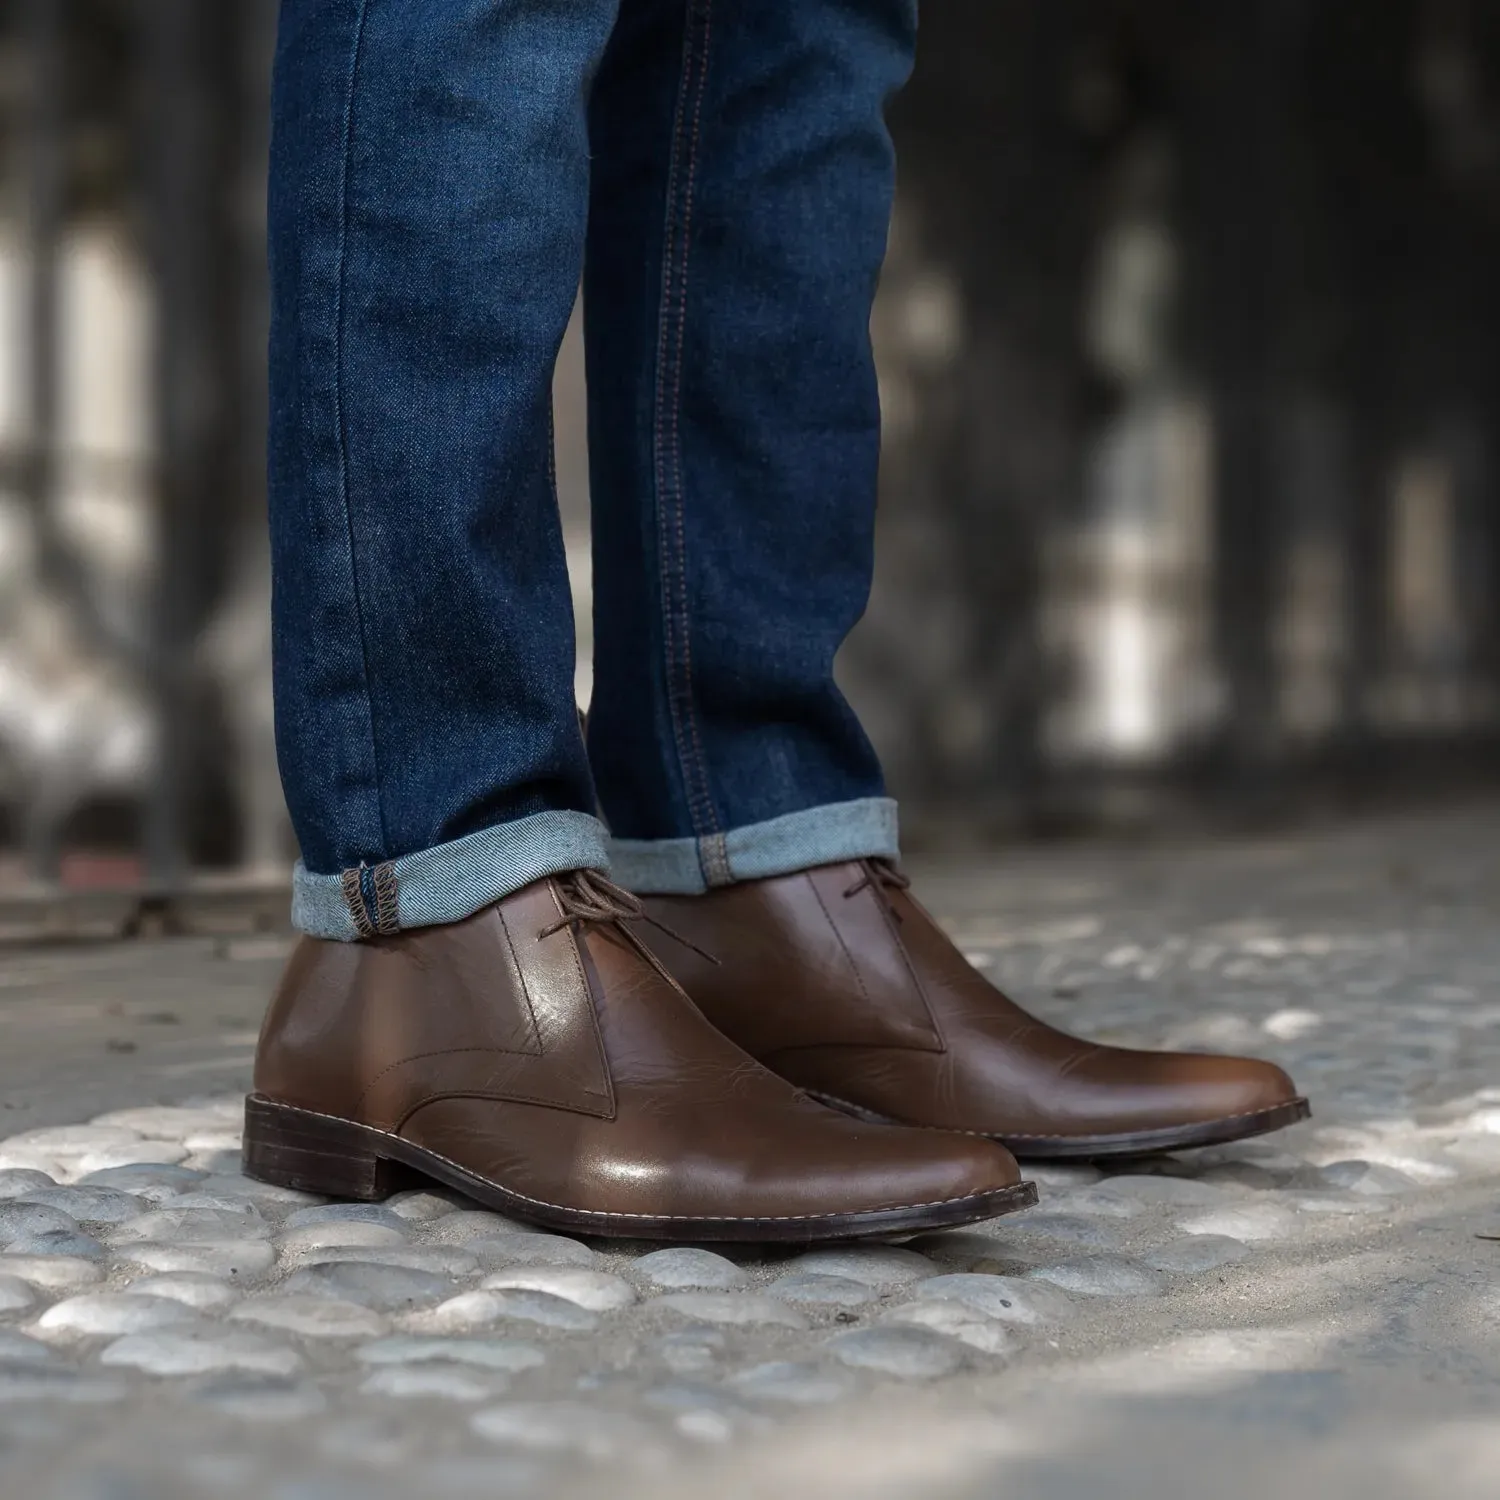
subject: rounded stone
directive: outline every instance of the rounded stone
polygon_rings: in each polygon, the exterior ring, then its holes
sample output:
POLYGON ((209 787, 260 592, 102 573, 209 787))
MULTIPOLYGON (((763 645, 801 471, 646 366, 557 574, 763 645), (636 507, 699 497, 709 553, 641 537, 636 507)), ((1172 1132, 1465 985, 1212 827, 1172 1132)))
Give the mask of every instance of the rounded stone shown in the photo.
POLYGON ((799 1256, 785 1267, 789 1273, 798 1272, 839 1277, 873 1287, 903 1285, 938 1274, 938 1268, 926 1257, 914 1251, 885 1246, 850 1246, 811 1251, 799 1256))
POLYGON ((476 1403, 503 1394, 509 1382, 504 1376, 441 1365, 389 1366, 373 1371, 360 1386, 361 1394, 402 1399, 427 1399, 448 1402, 476 1403))
POLYGON ((100 1356, 101 1363, 111 1366, 128 1366, 151 1374, 167 1376, 207 1374, 231 1369, 271 1375, 291 1375, 299 1369, 302 1361, 295 1351, 247 1331, 210 1325, 205 1327, 192 1326, 129 1335, 108 1346, 100 1356))
POLYGON ((952 1374, 963 1364, 963 1346, 947 1336, 919 1326, 885 1325, 837 1334, 828 1340, 827 1347, 840 1362, 850 1367, 869 1370, 903 1379, 934 1379, 952 1374))
POLYGON ((675 1374, 699 1373, 712 1368, 726 1345, 724 1334, 707 1326, 662 1336, 648 1346, 675 1374))
POLYGON ((919 1326, 955 1339, 968 1346, 993 1357, 1005 1355, 1014 1348, 1014 1339, 1005 1324, 988 1318, 958 1301, 936 1301, 915 1302, 893 1310, 882 1320, 887 1323, 919 1326))
POLYGON ((276 1329, 306 1337, 339 1339, 377 1337, 389 1330, 387 1320, 371 1309, 352 1302, 310 1295, 273 1295, 250 1299, 240 1303, 228 1315, 231 1320, 276 1329))
POLYGON ((262 1207, 295 1209, 328 1205, 328 1199, 318 1195, 250 1178, 236 1171, 231 1173, 205 1173, 196 1190, 214 1198, 249 1203, 262 1207))
POLYGON ((0 1200, 7 1200, 54 1188, 56 1184, 50 1174, 39 1170, 23 1168, 0 1169, 0 1200))
POLYGON ((1001 1321, 1027 1325, 1036 1325, 1064 1321, 1073 1316, 1075 1309, 1067 1296, 1059 1290, 1018 1278, 970 1273, 938 1277, 921 1283, 915 1291, 920 1300, 957 1302, 977 1313, 1001 1321))
POLYGON ((122 1382, 88 1378, 71 1369, 60 1367, 45 1367, 22 1364, 10 1366, 0 1365, 0 1404, 15 1402, 40 1403, 101 1404, 122 1399, 126 1394, 126 1386, 122 1382))
POLYGON ((1227 1195, 1225 1190, 1213 1184, 1193 1179, 1154 1174, 1127 1174, 1108 1178, 1093 1191, 1100 1197, 1121 1199, 1143 1205, 1182 1207, 1204 1207, 1222 1203, 1227 1195))
POLYGON ((495 1236, 478 1236, 462 1240, 462 1249, 473 1255, 486 1265, 495 1266, 506 1264, 547 1265, 587 1267, 594 1265, 596 1258, 594 1252, 580 1242, 560 1237, 536 1234, 513 1233, 495 1236))
POLYGON ((388 1229, 405 1238, 408 1226, 402 1218, 383 1205, 354 1203, 338 1203, 312 1206, 296 1210, 285 1220, 285 1228, 289 1231, 302 1229, 309 1226, 332 1225, 373 1225, 388 1229))
POLYGON ((879 1293, 863 1282, 836 1275, 808 1272, 797 1272, 780 1277, 766 1287, 766 1293, 788 1303, 819 1306, 860 1306, 877 1299, 879 1293))
POLYGON ((451 1293, 452 1287, 449 1279, 431 1273, 398 1267, 350 1262, 337 1262, 304 1267, 291 1275, 283 1285, 287 1293, 304 1293, 346 1300, 378 1311, 395 1312, 430 1306, 441 1301, 451 1293))
POLYGON ((327 1400, 315 1385, 278 1376, 232 1374, 214 1378, 192 1392, 192 1399, 197 1403, 242 1420, 274 1422, 293 1421, 320 1415, 326 1410, 327 1400))
POLYGON ((0 1276, 14 1277, 40 1288, 59 1291, 94 1284, 103 1279, 103 1270, 95 1261, 76 1257, 0 1254, 0 1276))
POLYGON ((421 1248, 336 1246, 302 1252, 296 1259, 296 1264, 306 1266, 321 1264, 365 1264, 417 1271, 452 1278, 468 1276, 479 1270, 479 1261, 468 1250, 454 1247, 430 1246, 421 1248))
POLYGON ((1271 1203, 1252 1202, 1241 1205, 1228 1205, 1183 1218, 1177 1223, 1180 1230, 1187 1235, 1212 1235, 1232 1238, 1251 1243, 1286 1238, 1295 1231, 1296 1217, 1290 1210, 1271 1203))
POLYGON ((60 1211, 80 1224, 118 1224, 140 1216, 144 1206, 141 1198, 125 1191, 97 1185, 90 1186, 76 1185, 65 1187, 56 1187, 29 1193, 18 1201, 45 1206, 60 1211))
POLYGON ((728 1383, 739 1395, 754 1400, 798 1406, 813 1406, 845 1399, 856 1389, 856 1380, 845 1369, 825 1368, 809 1362, 778 1361, 755 1366, 732 1377, 728 1383))
POLYGON ((95 1260, 105 1258, 105 1248, 99 1241, 79 1230, 56 1229, 18 1237, 7 1246, 8 1251, 19 1256, 62 1257, 95 1260))
POLYGON ((45 1333, 116 1337, 192 1321, 195 1312, 179 1302, 164 1297, 116 1292, 80 1294, 56 1304, 45 1312, 37 1322, 37 1329, 45 1333))
POLYGON ((145 1243, 125 1245, 117 1249, 118 1259, 157 1272, 196 1272, 224 1278, 247 1280, 267 1272, 275 1263, 275 1252, 272 1246, 261 1240, 225 1240, 185 1243, 145 1243))
POLYGON ((531 1345, 516 1341, 480 1338, 475 1339, 444 1337, 396 1336, 363 1346, 355 1351, 355 1358, 362 1364, 375 1366, 406 1365, 443 1361, 479 1367, 487 1370, 513 1374, 541 1367, 546 1362, 543 1352, 531 1345))
POLYGON ((490 1325, 503 1319, 517 1319, 566 1332, 591 1332, 598 1326, 597 1314, 564 1298, 541 1291, 522 1289, 503 1290, 493 1289, 462 1294, 418 1320, 423 1331, 438 1332, 490 1325))
POLYGON ((1138 1262, 1123 1256, 1100 1255, 1084 1257, 1036 1268, 1027 1274, 1029 1278, 1045 1281, 1075 1294, 1096 1297, 1153 1297, 1162 1295, 1164 1287, 1158 1275, 1138 1262))
POLYGON ((697 1321, 729 1325, 767 1325, 801 1329, 809 1327, 805 1315, 773 1297, 751 1293, 679 1292, 660 1296, 651 1303, 652 1308, 673 1312, 697 1321))
POLYGON ((185 1147, 176 1143, 161 1141, 142 1140, 133 1143, 99 1148, 85 1153, 76 1160, 76 1175, 80 1178, 113 1168, 145 1164, 175 1164, 184 1160, 188 1154, 185 1147))
POLYGON ((0 1364, 51 1364, 57 1359, 54 1351, 43 1342, 11 1330, 0 1330, 0 1364))
POLYGON ((1197 1235, 1187 1237, 1145 1254, 1141 1257, 1144 1264, 1156 1270, 1173 1274, 1202 1274, 1245 1259, 1252 1252, 1243 1242, 1226 1236, 1197 1235))
POLYGON ((85 1124, 48 1127, 21 1133, 5 1140, 3 1149, 7 1152, 22 1150, 35 1150, 60 1158, 78 1157, 88 1152, 116 1147, 133 1147, 142 1144, 136 1132, 116 1127, 85 1124))
POLYGON ((270 1238, 271 1228, 251 1204, 232 1209, 191 1205, 184 1206, 182 1199, 170 1206, 149 1211, 119 1224, 110 1231, 108 1238, 116 1246, 140 1242, 204 1243, 233 1239, 241 1240, 270 1238))
POLYGON ((201 1273, 184 1272, 149 1276, 132 1283, 124 1288, 124 1295, 163 1297, 197 1310, 216 1310, 237 1301, 238 1293, 220 1278, 201 1273))
POLYGON ((17 1277, 9 1275, 0 1275, 0 1314, 21 1311, 33 1305, 36 1300, 36 1293, 29 1284, 17 1277))
POLYGON ((8 1246, 21 1239, 52 1231, 77 1232, 81 1226, 71 1215, 55 1208, 18 1199, 0 1201, 0 1243, 8 1246))
POLYGON ((1116 1247, 1123 1238, 1119 1219, 1056 1212, 1038 1211, 1005 1226, 1000 1236, 1000 1243, 1013 1238, 1025 1239, 1042 1238, 1086 1246, 1116 1247))
POLYGON ((164 1163, 146 1163, 100 1169, 80 1177, 74 1186, 82 1188, 98 1188, 122 1191, 147 1202, 159 1203, 189 1190, 204 1178, 205 1174, 179 1165, 164 1163))
POLYGON ((431 1223, 458 1211, 462 1206, 462 1202, 428 1190, 416 1189, 401 1192, 387 1199, 383 1207, 406 1223, 431 1223))
POLYGON ((1418 1186, 1417 1182, 1406 1173, 1387 1165, 1360 1160, 1346 1160, 1332 1163, 1322 1169, 1320 1175, 1324 1183, 1331 1187, 1371 1195, 1388 1195, 1410 1192, 1418 1186))
POLYGON ((1025 1175, 1039 1186, 1051 1190, 1062 1191, 1086 1187, 1098 1182, 1103 1174, 1099 1168, 1089 1165, 1071 1165, 1059 1163, 1027 1163, 1025 1175))
MULTIPOLYGON (((472 1207, 460 1207, 442 1217, 435 1228, 435 1237, 445 1243, 462 1243, 470 1240, 499 1238, 514 1235, 528 1235, 533 1232, 525 1224, 496 1213, 472 1207)), ((553 1236, 535 1235, 536 1239, 549 1239, 553 1236)))
POLYGON ((469 1424, 476 1434, 498 1444, 545 1452, 574 1452, 596 1461, 626 1453, 636 1460, 653 1449, 650 1431, 636 1419, 580 1403, 516 1403, 477 1412, 469 1424))
POLYGON ((480 1284, 484 1290, 521 1289, 551 1294, 595 1313, 617 1311, 633 1305, 637 1299, 634 1289, 621 1277, 608 1273, 574 1267, 512 1267, 490 1275, 480 1284))
POLYGON ((190 1134, 198 1131, 223 1129, 226 1123, 223 1116, 210 1110, 179 1106, 141 1106, 109 1112, 90 1122, 97 1127, 110 1127, 127 1131, 141 1137, 185 1142, 190 1134))
POLYGON ((393 1248, 404 1246, 407 1238, 403 1230, 383 1224, 355 1221, 310 1222, 289 1230, 280 1237, 280 1247, 284 1253, 296 1257, 300 1252, 334 1247, 393 1248))
POLYGON ((748 1279, 743 1271, 724 1256, 702 1249, 687 1247, 675 1247, 653 1251, 642 1256, 631 1267, 632 1273, 652 1286, 675 1290, 729 1290, 747 1285, 748 1279))

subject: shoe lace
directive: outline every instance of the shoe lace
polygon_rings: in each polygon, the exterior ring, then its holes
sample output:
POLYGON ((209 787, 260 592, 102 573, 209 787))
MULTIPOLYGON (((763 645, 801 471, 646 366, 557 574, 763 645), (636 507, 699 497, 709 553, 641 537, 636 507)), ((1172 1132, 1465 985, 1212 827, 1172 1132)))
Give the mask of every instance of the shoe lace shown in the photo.
POLYGON ((683 994, 680 984, 630 924, 644 921, 717 967, 720 960, 647 912, 639 898, 596 871, 581 869, 556 877, 554 882, 562 912, 560 920, 545 928, 538 936, 539 941, 567 929, 576 935, 590 927, 611 928, 672 988, 683 994))
POLYGON ((907 891, 912 881, 889 857, 872 857, 858 861, 864 874, 844 892, 845 899, 849 899, 868 889, 874 890, 889 916, 896 922, 901 922, 901 916, 890 897, 890 891, 907 891))

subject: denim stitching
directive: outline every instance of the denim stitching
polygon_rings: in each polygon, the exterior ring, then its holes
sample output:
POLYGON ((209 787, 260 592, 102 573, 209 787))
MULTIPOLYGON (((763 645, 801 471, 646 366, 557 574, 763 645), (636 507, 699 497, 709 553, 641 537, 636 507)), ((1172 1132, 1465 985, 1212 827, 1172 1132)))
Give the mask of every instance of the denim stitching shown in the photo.
POLYGON ((359 629, 371 767, 374 773, 376 810, 383 844, 389 843, 380 788, 379 758, 370 685, 370 651, 362 603, 354 526, 349 503, 349 447, 344 405, 345 300, 347 273, 347 230, 349 214, 349 183, 353 158, 354 106, 357 79, 364 46, 368 0, 358 0, 343 116, 343 159, 339 192, 340 202, 334 304, 335 347, 333 397, 339 456, 338 475, 339 500, 346 529, 355 616, 359 629))
POLYGON ((696 830, 720 831, 707 780, 706 759, 693 703, 680 428, 691 226, 711 30, 712 0, 703 0, 701 45, 695 50, 695 7, 691 0, 687 8, 682 68, 667 188, 667 216, 664 234, 662 307, 659 330, 655 430, 659 544, 662 556, 663 615, 669 706, 684 789, 696 830), (688 131, 688 95, 693 95, 692 123, 688 131), (670 349, 675 318, 675 351, 670 349))
POLYGON ((367 940, 377 935, 365 904, 362 888, 363 865, 358 868, 345 870, 340 877, 344 900, 360 938, 367 940))
POLYGON ((376 867, 373 873, 373 882, 375 894, 375 910, 374 914, 376 930, 383 936, 392 936, 401 931, 398 916, 398 885, 394 863, 386 862, 376 867))

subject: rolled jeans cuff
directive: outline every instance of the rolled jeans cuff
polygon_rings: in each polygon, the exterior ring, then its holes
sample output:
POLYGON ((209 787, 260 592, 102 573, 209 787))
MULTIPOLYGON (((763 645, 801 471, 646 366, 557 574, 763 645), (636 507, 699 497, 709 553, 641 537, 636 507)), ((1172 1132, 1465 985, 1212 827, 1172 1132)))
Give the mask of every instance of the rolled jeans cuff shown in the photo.
POLYGON ((316 937, 352 942, 415 928, 458 921, 541 878, 581 868, 606 870, 609 865, 606 828, 597 818, 579 812, 555 811, 496 825, 451 842, 372 866, 364 865, 333 875, 312 874, 299 862, 294 875, 292 921, 300 931, 316 937))
POLYGON ((611 840, 608 846, 612 878, 631 891, 641 894, 697 894, 735 883, 793 873, 816 866, 873 857, 899 858, 898 807, 893 799, 873 798, 828 805, 785 815, 709 837, 652 841, 611 840))

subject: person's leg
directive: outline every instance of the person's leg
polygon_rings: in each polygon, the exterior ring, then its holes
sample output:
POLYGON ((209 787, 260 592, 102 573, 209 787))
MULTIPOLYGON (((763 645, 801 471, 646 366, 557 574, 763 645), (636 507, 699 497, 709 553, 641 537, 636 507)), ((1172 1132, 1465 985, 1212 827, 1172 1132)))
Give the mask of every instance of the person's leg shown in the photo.
POLYGON ((619 878, 637 891, 689 892, 835 859, 896 853, 895 815, 873 749, 833 680, 833 656, 865 608, 870 584, 880 422, 868 320, 888 232, 894 165, 882 107, 913 64, 916 0, 771 0, 751 6, 712 0, 627 0, 590 107, 595 166, 585 286, 595 533, 596 659, 588 744, 619 878))
POLYGON ((285 791, 301 848, 294 917, 304 931, 336 939, 459 919, 542 875, 607 862, 572 696, 574 637, 559 519, 552 491, 551 374, 581 273, 587 204, 586 87, 613 25, 615 0, 285 0, 276 74, 269 230, 272 289, 270 484, 277 736, 285 791))
POLYGON ((896 820, 874 755, 833 681, 833 655, 865 605, 871 573, 879 414, 868 321, 891 208, 892 153, 882 106, 912 64, 915 0, 766 0, 752 8, 698 0, 628 0, 591 109, 596 163, 586 285, 593 412, 598 656, 589 747, 619 874, 667 929, 644 934, 716 1027, 791 1082, 853 1114, 1004 1139, 1024 1156, 1103 1156, 1230 1139, 1291 1123, 1307 1110, 1280 1069, 1249 1060, 1129 1052, 1097 1046, 1042 1026, 980 977, 908 892, 896 865, 896 820))
POLYGON ((300 942, 262 1029, 243 1141, 251 1174, 316 1192, 381 1197, 411 1168, 523 1219, 601 1235, 806 1241, 967 1223, 1034 1202, 1010 1155, 988 1143, 862 1124, 813 1103, 715 1032, 649 954, 631 921, 640 906, 596 872, 605 854, 572 696, 571 616, 550 473, 549 395, 553 361, 575 291, 588 195, 587 89, 614 19, 615 0, 286 0, 278 62, 273 177, 273 507, 279 728, 285 780, 304 854, 296 892, 300 942))

